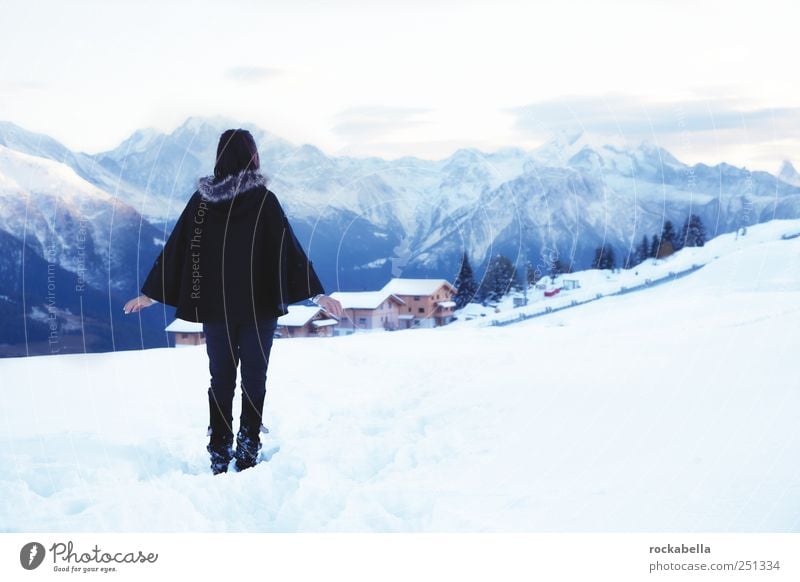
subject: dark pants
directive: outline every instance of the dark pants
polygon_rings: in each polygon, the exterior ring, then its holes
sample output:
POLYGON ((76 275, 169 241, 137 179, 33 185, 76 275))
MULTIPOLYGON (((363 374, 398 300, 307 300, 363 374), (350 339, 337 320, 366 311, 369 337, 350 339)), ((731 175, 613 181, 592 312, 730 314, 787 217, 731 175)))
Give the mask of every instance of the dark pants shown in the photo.
POLYGON ((242 396, 242 408, 240 418, 240 430, 252 438, 257 438, 261 424, 266 390, 266 375, 274 332, 277 326, 277 317, 238 324, 221 322, 203 323, 211 378, 211 385, 208 392, 209 400, 211 437, 210 442, 212 446, 228 446, 233 440, 232 415, 232 405, 235 389, 238 365, 241 360, 242 396))

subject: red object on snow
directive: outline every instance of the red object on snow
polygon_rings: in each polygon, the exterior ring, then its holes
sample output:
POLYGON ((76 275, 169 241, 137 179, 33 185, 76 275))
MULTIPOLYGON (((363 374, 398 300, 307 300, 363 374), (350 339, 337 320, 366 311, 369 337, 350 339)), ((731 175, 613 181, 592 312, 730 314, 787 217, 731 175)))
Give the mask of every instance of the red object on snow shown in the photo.
POLYGON ((547 297, 551 297, 557 294, 558 294, 561 289, 562 288, 557 288, 547 291, 548 290, 544 291, 544 296, 547 297))

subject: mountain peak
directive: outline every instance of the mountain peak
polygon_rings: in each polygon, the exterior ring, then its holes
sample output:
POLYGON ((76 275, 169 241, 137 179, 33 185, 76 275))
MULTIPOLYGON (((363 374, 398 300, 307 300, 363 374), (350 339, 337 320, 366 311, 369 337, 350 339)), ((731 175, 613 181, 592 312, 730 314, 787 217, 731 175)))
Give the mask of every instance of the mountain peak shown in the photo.
MULTIPOLYGON (((149 127, 137 130, 121 143, 116 149, 124 151, 129 154, 146 151, 159 137, 163 137, 163 134, 155 128, 149 127)), ((103 153, 108 155, 108 152, 103 153)))
POLYGON ((674 157, 670 152, 660 145, 649 140, 646 139, 641 141, 637 149, 644 157, 653 157, 658 158, 659 162, 672 165, 683 166, 684 164, 674 157))
POLYGON ((449 160, 453 161, 457 161, 460 163, 468 163, 483 159, 484 155, 478 149, 471 147, 461 148, 457 150, 450 156, 449 160))
POLYGON ((794 186, 800 186, 800 175, 789 160, 784 160, 779 171, 778 176, 779 179, 794 186))
POLYGON ((187 132, 198 133, 204 131, 214 131, 220 133, 228 129, 242 128, 247 129, 247 126, 252 126, 252 124, 221 115, 213 115, 211 116, 190 116, 181 124, 175 130, 175 132, 187 132))
POLYGON ((586 156, 592 151, 599 153, 606 149, 618 152, 625 150, 625 145, 617 136, 600 134, 590 134, 582 130, 572 129, 562 129, 553 133, 551 139, 533 152, 535 158, 544 164, 559 167, 568 165, 569 161, 579 154, 586 156))
POLYGON ((551 145, 556 147, 565 148, 576 145, 580 141, 586 137, 585 131, 578 129, 559 129, 554 132, 547 145, 551 145))

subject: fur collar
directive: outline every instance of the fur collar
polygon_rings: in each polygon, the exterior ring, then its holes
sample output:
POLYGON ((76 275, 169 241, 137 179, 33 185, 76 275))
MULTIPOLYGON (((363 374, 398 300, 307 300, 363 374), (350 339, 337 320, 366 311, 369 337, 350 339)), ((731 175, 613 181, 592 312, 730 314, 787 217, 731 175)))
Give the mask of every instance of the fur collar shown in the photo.
POLYGON ((261 186, 266 186, 268 182, 267 178, 257 170, 246 169, 236 174, 227 176, 218 182, 214 182, 214 176, 204 176, 198 180, 198 189, 203 199, 212 202, 219 202, 232 199, 239 193, 261 186))

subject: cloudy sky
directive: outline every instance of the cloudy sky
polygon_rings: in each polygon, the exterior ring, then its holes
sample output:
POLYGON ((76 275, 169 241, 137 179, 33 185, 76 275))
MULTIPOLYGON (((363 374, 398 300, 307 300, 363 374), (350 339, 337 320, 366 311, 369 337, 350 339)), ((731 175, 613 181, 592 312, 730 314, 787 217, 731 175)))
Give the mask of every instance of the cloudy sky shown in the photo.
POLYGON ((444 157, 459 147, 490 149, 513 145, 533 149, 557 129, 581 129, 637 144, 644 139, 663 145, 685 162, 727 162, 775 171, 784 158, 800 163, 800 98, 798 94, 796 41, 800 10, 790 2, 619 1, 483 1, 418 0, 357 2, 151 1, 4 1, 0 57, 0 118, 55 137, 74 149, 95 153, 115 146, 135 129, 150 126, 169 131, 191 115, 223 115, 250 121, 291 141, 313 143, 331 154, 444 157))

